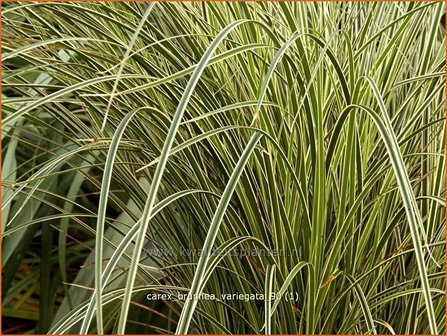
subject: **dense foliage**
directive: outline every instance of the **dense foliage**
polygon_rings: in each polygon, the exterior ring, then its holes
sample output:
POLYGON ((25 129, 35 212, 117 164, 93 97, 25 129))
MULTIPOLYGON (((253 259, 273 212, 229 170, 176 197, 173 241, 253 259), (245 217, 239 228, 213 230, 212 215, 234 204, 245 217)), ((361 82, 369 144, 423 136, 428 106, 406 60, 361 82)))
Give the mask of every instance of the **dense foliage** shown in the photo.
POLYGON ((445 32, 441 21, 445 8, 443 2, 317 2, 77 3, 4 3, 2 13, 2 303, 3 333, 232 333, 445 334, 445 32), (221 294, 242 294, 239 299, 221 294))

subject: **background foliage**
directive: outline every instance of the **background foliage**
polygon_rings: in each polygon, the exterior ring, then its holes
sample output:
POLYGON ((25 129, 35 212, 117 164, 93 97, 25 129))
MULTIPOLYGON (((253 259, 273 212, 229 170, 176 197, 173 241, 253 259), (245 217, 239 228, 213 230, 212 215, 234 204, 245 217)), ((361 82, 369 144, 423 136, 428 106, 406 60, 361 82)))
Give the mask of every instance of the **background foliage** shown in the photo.
POLYGON ((175 3, 37 3, 4 3, 2 14, 2 303, 3 333, 240 333, 351 333, 445 334, 445 32, 440 20, 446 8, 439 2, 175 3), (195 294, 298 292, 298 301, 177 300, 147 301, 147 293, 189 293, 195 294), (217 246, 229 254, 184 254, 185 249, 210 251, 217 246), (276 254, 249 255, 254 248, 276 254))

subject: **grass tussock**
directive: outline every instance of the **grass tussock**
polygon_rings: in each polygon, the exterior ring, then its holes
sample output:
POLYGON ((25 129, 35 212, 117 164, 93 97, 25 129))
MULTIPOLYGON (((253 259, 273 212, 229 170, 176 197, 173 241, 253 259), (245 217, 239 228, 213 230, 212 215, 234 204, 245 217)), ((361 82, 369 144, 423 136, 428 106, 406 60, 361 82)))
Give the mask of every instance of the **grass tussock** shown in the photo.
POLYGON ((3 333, 68 333, 321 334, 444 334, 445 327, 445 31, 441 19, 446 9, 441 2, 176 3, 37 3, 4 3, 2 16, 2 255, 3 333), (236 299, 225 294, 239 294, 253 299, 236 299), (166 295, 150 301, 148 295, 166 295))

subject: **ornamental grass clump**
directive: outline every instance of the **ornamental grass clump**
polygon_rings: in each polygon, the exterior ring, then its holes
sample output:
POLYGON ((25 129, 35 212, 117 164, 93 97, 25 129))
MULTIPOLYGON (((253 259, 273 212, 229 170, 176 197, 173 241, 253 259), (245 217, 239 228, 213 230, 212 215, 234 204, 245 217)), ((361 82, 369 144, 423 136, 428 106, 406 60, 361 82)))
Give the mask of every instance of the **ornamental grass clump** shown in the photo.
POLYGON ((165 2, 161 3, 105 2, 7 2, 2 9, 2 296, 3 332, 66 334, 367 334, 445 334, 445 63, 444 2, 165 2))

